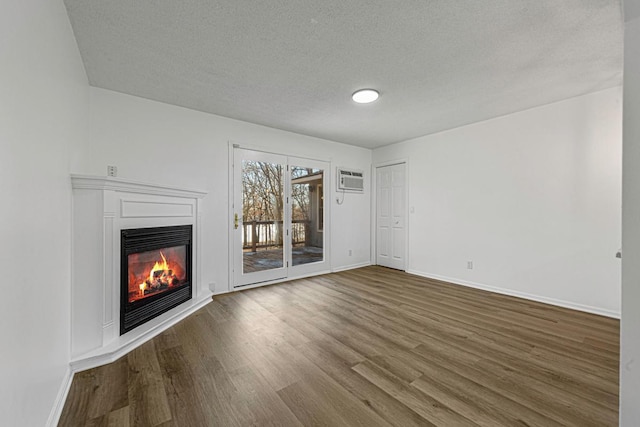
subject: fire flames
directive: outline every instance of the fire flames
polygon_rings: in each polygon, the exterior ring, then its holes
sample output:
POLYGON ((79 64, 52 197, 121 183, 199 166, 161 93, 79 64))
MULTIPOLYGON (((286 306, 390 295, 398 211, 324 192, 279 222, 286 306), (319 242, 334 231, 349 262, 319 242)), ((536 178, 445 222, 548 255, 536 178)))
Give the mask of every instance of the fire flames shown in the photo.
POLYGON ((148 296, 168 290, 173 287, 180 285, 185 279, 185 272, 183 262, 173 260, 184 260, 184 255, 176 248, 165 248, 164 252, 169 251, 168 256, 161 251, 153 253, 149 252, 138 255, 130 256, 129 265, 129 300, 132 301, 144 298, 148 296), (158 252, 161 260, 157 260, 158 252), (154 263, 152 268, 149 267, 154 263))
POLYGON ((162 264, 156 262, 150 273, 149 278, 150 281, 153 281, 154 277, 154 273, 157 271, 165 272, 166 271, 171 271, 167 263, 167 261, 162 251, 160 251, 160 255, 163 261, 162 264))
POLYGON ((142 295, 144 295, 146 290, 161 290, 170 286, 178 284, 178 279, 168 264, 164 255, 160 250, 160 255, 162 259, 162 263, 156 261, 146 281, 139 285, 142 295))

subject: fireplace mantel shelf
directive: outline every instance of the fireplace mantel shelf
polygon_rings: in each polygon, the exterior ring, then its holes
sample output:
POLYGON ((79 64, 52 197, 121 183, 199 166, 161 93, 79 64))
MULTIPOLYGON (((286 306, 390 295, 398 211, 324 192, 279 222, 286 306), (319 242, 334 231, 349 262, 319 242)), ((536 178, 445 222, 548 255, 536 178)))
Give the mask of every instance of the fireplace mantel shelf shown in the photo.
POLYGON ((176 187, 143 182, 139 182, 117 177, 99 176, 71 174, 72 188, 77 189, 107 190, 134 193, 155 195, 192 198, 201 199, 205 197, 207 192, 199 190, 187 189, 176 187))
POLYGON ((135 181, 123 178, 72 174, 70 178, 73 191, 73 243, 71 309, 71 367, 74 372, 111 362, 210 302, 212 292, 202 281, 201 243, 202 199, 208 194, 204 191, 135 181), (192 225, 192 299, 181 304, 140 326, 120 335, 120 281, 121 231, 129 229, 177 226, 192 225))

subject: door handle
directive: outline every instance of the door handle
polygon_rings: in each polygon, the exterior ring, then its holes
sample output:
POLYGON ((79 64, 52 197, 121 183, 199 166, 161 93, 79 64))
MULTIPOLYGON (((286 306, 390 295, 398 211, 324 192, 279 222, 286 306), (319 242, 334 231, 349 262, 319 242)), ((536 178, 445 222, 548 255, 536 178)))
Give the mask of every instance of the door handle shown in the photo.
POLYGON ((234 229, 237 229, 238 227, 238 215, 236 212, 234 215, 234 229))

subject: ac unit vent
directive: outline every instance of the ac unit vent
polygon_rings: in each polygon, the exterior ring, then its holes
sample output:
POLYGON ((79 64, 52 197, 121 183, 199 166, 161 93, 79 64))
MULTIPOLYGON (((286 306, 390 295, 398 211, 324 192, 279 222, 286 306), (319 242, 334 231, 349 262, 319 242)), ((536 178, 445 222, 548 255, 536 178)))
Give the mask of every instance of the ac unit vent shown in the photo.
POLYGON ((364 178, 363 171, 357 170, 353 170, 342 168, 337 168, 338 175, 337 179, 338 191, 344 191, 363 192, 364 184, 364 178))

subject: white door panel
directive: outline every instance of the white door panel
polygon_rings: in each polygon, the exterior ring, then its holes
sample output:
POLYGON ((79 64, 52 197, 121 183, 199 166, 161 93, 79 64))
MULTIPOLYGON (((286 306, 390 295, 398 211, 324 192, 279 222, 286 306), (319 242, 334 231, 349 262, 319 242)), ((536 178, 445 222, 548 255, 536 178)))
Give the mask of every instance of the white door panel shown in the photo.
POLYGON ((400 228, 394 227, 393 232, 393 242, 392 257, 395 262, 403 262, 404 258, 404 247, 405 243, 404 234, 404 229, 400 228))
POLYGON ((379 257, 384 257, 382 258, 388 259, 390 255, 389 246, 389 237, 390 231, 388 227, 381 227, 379 230, 379 252, 378 250, 379 257))

